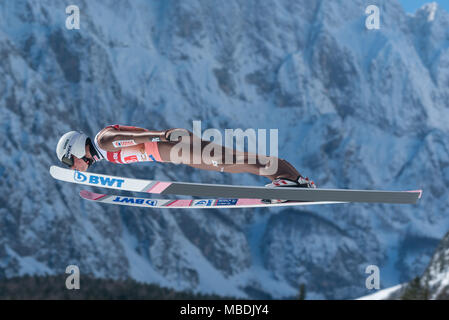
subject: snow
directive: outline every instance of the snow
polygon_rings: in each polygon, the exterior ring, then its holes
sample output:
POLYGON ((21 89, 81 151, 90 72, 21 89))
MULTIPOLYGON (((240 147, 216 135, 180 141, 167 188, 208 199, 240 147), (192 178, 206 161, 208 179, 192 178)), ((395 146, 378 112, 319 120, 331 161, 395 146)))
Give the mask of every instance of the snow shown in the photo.
POLYGON ((390 295, 398 291, 402 288, 403 284, 400 284, 389 288, 380 290, 375 293, 356 299, 357 300, 384 300, 388 299, 390 295))
POLYGON ((203 255, 196 246, 188 242, 185 242, 184 251, 185 257, 190 261, 194 261, 194 268, 199 271, 199 284, 195 290, 196 292, 213 293, 225 296, 231 296, 243 298, 245 295, 242 291, 238 289, 238 282, 236 283, 235 279, 224 277, 222 273, 217 270, 203 255))
POLYGON ((444 290, 449 286, 449 271, 446 265, 446 269, 441 272, 434 277, 430 282, 429 280, 429 286, 437 286, 437 290, 434 290, 433 294, 431 296, 436 297, 444 290))
POLYGON ((137 243, 137 239, 124 227, 123 234, 121 240, 122 245, 125 252, 125 256, 127 261, 129 265, 129 276, 137 281, 144 283, 156 283, 164 287, 170 286, 170 283, 165 279, 159 273, 154 270, 150 262, 136 252, 137 243))
POLYGON ((19 265, 19 269, 18 274, 19 276, 28 275, 51 275, 56 273, 44 263, 37 260, 31 256, 22 256, 18 254, 12 249, 8 246, 4 246, 9 256, 16 259, 19 265))
POLYGON ((270 214, 266 214, 255 219, 255 222, 248 226, 246 232, 251 251, 251 255, 252 263, 251 267, 238 277, 235 277, 238 282, 248 282, 248 281, 257 283, 257 279, 254 275, 264 279, 264 281, 260 283, 260 289, 261 289, 275 296, 294 296, 298 294, 298 289, 296 289, 286 283, 280 281, 274 277, 273 273, 265 268, 261 251, 261 246, 263 236, 267 227, 267 223, 270 217, 270 214))
POLYGON ((435 19, 435 15, 438 9, 438 5, 437 2, 430 2, 432 3, 428 3, 423 6, 422 9, 427 11, 428 12, 428 16, 427 21, 430 22, 434 21, 435 19))

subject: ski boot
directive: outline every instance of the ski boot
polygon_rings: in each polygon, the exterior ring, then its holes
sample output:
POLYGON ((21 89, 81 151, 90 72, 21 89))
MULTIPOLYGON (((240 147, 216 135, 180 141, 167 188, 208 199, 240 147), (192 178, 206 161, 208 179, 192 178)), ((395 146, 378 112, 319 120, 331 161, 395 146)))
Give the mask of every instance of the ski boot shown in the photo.
MULTIPOLYGON (((296 181, 284 178, 278 178, 274 180, 270 183, 266 185, 265 186, 265 187, 270 188, 283 187, 306 188, 316 188, 316 186, 314 182, 310 180, 307 177, 305 178, 301 176, 300 175, 296 181)), ((262 199, 262 202, 265 203, 272 204, 281 203, 289 201, 290 200, 276 199, 262 199)))

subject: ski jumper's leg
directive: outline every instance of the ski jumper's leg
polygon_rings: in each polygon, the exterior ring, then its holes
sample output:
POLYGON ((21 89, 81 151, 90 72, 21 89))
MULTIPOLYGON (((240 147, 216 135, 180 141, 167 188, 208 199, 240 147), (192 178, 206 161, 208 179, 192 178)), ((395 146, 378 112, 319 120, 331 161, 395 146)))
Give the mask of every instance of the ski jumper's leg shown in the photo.
POLYGON ((189 132, 189 139, 181 139, 180 141, 162 142, 158 142, 158 150, 162 161, 166 162, 181 163, 186 164, 192 167, 207 170, 231 173, 249 173, 266 177, 271 180, 278 178, 284 178, 296 180, 301 174, 286 160, 271 156, 257 155, 252 153, 239 151, 224 147, 213 142, 202 140, 189 132), (199 148, 195 149, 195 144, 193 139, 197 139, 197 144, 199 148), (196 157, 193 156, 195 151, 197 151, 196 157), (172 157, 176 157, 176 162, 172 157))

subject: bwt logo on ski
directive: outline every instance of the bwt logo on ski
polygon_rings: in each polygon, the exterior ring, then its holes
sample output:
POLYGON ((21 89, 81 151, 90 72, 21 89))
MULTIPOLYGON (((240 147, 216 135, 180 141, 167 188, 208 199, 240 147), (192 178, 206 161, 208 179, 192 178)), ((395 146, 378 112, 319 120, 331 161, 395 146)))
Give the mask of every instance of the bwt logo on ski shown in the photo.
POLYGON ((140 204, 145 204, 151 206, 155 206, 157 205, 157 201, 156 200, 146 199, 133 198, 116 196, 112 201, 115 202, 125 203, 140 204))
POLYGON ((108 186, 112 187, 115 183, 117 187, 121 187, 124 180, 122 179, 117 179, 108 177, 98 176, 91 174, 90 173, 89 177, 82 173, 76 170, 75 171, 74 176, 74 180, 81 183, 86 182, 97 185, 108 186))
POLYGON ((85 182, 87 180, 87 176, 76 170, 75 169, 74 176, 74 180, 80 182, 85 182))

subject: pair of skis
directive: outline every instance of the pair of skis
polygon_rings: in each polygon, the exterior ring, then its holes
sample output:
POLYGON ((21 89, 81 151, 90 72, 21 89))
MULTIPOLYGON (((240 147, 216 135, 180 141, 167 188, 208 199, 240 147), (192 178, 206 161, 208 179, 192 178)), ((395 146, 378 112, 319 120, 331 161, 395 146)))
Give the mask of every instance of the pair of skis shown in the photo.
POLYGON ((161 208, 241 208, 272 207, 359 202, 405 204, 415 204, 422 194, 422 190, 406 191, 353 190, 349 189, 318 189, 296 188, 270 188, 254 186, 238 186, 230 185, 155 181, 112 176, 67 169, 51 165, 50 172, 53 178, 63 181, 92 186, 102 187, 126 191, 161 194, 168 194, 209 197, 217 197, 217 199, 181 199, 177 200, 153 199, 142 197, 132 197, 108 194, 97 194, 83 189, 79 195, 84 199, 104 203, 142 207, 161 208), (260 199, 284 199, 290 201, 282 203, 265 203, 260 199))

